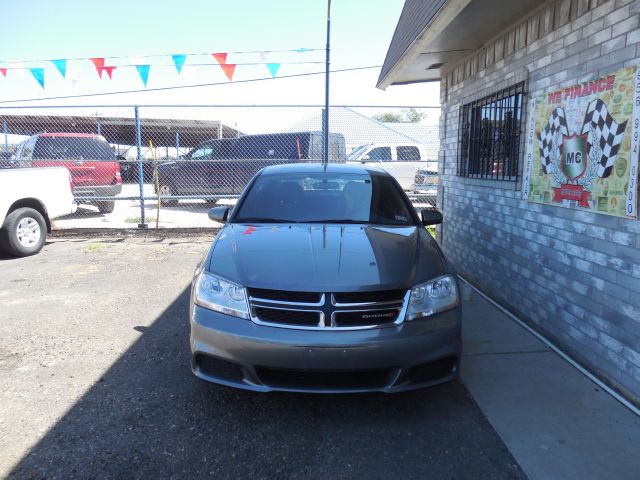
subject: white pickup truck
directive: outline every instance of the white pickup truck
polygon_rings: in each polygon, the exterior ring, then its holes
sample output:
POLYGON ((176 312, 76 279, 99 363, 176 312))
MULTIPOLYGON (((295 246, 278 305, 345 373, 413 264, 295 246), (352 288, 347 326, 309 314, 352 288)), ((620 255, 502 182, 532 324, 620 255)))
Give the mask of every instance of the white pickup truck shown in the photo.
POLYGON ((347 155, 347 163, 360 163, 381 168, 389 172, 399 183, 405 191, 413 191, 417 170, 422 169, 437 170, 437 158, 429 158, 427 150, 423 144, 415 143, 373 143, 356 147, 347 155))
POLYGON ((47 233, 51 231, 51 220, 57 217, 75 212, 77 207, 73 198, 73 185, 71 176, 67 168, 61 167, 47 168, 0 169, 0 248, 10 255, 19 256, 26 256, 38 253, 44 245, 47 233))

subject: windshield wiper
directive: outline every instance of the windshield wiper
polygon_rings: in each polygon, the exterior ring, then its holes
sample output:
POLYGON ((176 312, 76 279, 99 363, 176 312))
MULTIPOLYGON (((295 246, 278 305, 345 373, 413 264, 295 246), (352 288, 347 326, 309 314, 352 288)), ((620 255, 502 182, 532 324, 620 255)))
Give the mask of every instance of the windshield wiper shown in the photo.
POLYGON ((234 219, 234 223, 299 223, 298 221, 292 220, 288 220, 275 218, 253 217, 249 217, 251 218, 246 218, 234 219))

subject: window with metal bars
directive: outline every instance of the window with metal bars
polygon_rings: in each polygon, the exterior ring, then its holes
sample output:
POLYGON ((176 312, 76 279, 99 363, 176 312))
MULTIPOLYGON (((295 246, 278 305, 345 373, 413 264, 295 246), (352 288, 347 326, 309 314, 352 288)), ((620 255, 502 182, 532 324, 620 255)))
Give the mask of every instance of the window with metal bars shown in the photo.
POLYGON ((524 81, 461 107, 459 125, 457 176, 504 180, 517 180, 520 140, 522 128, 522 110, 524 94, 524 81))

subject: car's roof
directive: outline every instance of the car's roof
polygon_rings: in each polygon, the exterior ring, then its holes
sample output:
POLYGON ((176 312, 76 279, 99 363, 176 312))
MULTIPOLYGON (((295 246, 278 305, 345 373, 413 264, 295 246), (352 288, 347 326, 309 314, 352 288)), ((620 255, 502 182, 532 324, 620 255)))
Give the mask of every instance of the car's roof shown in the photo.
POLYGON ((334 163, 329 163, 325 165, 321 163, 292 163, 290 164, 284 164, 265 167, 262 171, 262 175, 275 175, 287 173, 320 173, 322 172, 337 173, 362 174, 371 173, 382 175, 390 175, 386 171, 380 168, 356 164, 334 163))

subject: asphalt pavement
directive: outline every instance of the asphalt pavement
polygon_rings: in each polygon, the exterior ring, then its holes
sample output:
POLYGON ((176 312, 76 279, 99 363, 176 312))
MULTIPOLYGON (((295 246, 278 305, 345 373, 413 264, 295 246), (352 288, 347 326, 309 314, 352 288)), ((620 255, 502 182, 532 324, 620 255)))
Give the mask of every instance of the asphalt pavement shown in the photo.
POLYGON ((187 306, 189 285, 193 269, 210 244, 211 237, 155 238, 151 235, 143 238, 60 239, 48 244, 39 255, 22 259, 0 258, 0 477, 19 478, 376 478, 489 479, 526 478, 520 467, 461 381, 410 393, 345 395, 259 394, 221 387, 196 379, 189 370, 187 306))

